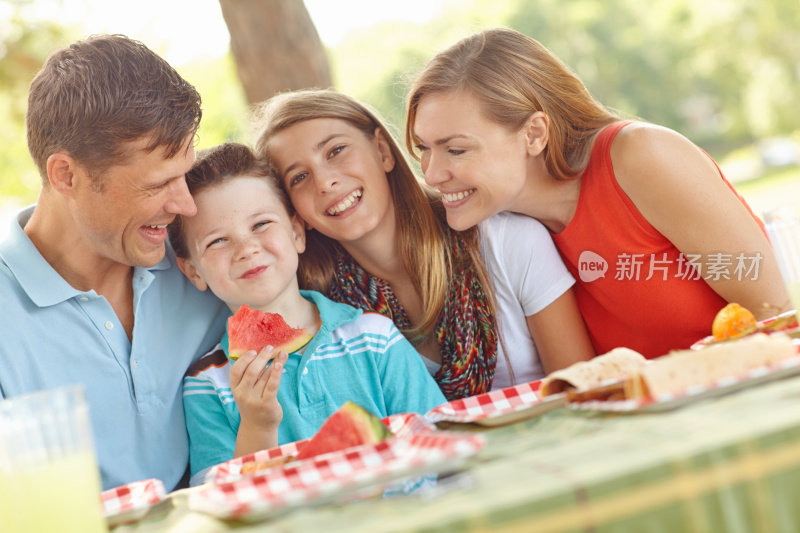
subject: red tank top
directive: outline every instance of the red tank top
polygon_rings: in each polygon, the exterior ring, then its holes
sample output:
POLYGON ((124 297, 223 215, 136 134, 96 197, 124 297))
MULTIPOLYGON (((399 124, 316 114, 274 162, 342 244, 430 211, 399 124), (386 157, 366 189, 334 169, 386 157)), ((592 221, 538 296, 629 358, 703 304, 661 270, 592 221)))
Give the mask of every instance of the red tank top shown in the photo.
MULTIPOLYGON (((599 355, 619 346, 631 348, 650 358, 666 354, 671 350, 688 348, 693 342, 710 334, 714 316, 726 303, 697 273, 678 249, 646 220, 616 181, 610 156, 611 144, 617 133, 630 122, 618 122, 607 127, 597 136, 588 166, 582 177, 580 196, 574 217, 561 233, 552 236, 566 265, 576 279, 575 294, 595 349, 599 355)), ((763 224, 750 212, 754 218, 763 229, 763 224)))

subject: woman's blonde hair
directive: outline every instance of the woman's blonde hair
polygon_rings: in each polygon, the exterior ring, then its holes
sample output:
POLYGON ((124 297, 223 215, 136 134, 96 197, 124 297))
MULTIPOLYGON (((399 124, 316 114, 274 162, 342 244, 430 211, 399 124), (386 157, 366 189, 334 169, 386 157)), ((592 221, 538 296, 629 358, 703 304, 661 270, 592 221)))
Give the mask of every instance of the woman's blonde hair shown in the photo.
POLYGON ((416 157, 413 129, 419 103, 426 95, 465 89, 482 103, 482 110, 488 119, 506 126, 512 131, 520 129, 533 112, 542 111, 548 116, 548 144, 545 150, 545 163, 550 174, 558 179, 570 179, 579 176, 587 164, 594 136, 605 126, 620 119, 594 99, 577 76, 562 62, 539 42, 516 31, 505 28, 496 28, 477 33, 465 38, 439 53, 426 65, 411 86, 407 102, 405 141, 409 151, 416 157))
MULTIPOLYGON (((271 136, 300 122, 320 118, 342 119, 371 139, 378 129, 382 131, 395 159, 395 166, 387 175, 396 215, 401 253, 405 267, 423 301, 424 316, 405 333, 412 338, 426 335, 434 330, 444 305, 452 272, 459 272, 464 265, 456 264, 449 242, 443 207, 438 193, 418 179, 391 133, 376 111, 351 97, 337 91, 325 89, 307 89, 275 95, 255 109, 255 123, 259 131, 255 146, 258 156, 270 160, 269 145, 271 136)), ((312 229, 307 235, 307 250, 301 255, 298 276, 300 286, 324 292, 335 283, 336 256, 343 251, 338 242, 312 229)), ((479 249, 476 229, 464 235, 468 253, 468 260, 474 264, 487 293, 491 295, 479 249)))

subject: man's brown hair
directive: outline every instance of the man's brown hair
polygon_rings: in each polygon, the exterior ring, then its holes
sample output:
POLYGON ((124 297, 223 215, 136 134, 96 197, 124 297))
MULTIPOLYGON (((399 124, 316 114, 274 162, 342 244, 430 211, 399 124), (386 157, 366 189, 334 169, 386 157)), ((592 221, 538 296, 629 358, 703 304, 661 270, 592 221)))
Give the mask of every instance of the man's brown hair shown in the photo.
POLYGON ((28 147, 45 185, 47 181, 47 158, 57 151, 67 152, 89 171, 93 177, 129 156, 125 151, 127 143, 144 137, 148 138, 147 151, 164 146, 167 157, 172 157, 185 147, 187 138, 196 132, 201 116, 201 98, 196 89, 179 75, 168 63, 140 42, 121 35, 97 35, 77 42, 52 54, 31 83, 26 116, 28 147))

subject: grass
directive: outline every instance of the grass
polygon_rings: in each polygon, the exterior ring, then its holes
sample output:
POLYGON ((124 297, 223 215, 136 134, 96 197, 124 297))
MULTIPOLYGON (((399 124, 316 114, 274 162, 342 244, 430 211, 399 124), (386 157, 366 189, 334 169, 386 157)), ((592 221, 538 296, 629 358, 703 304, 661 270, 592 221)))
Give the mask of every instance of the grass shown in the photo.
POLYGON ((800 166, 794 166, 777 168, 770 171, 759 178, 738 182, 734 184, 735 189, 744 197, 756 214, 761 215, 765 212, 786 205, 800 205, 800 166))

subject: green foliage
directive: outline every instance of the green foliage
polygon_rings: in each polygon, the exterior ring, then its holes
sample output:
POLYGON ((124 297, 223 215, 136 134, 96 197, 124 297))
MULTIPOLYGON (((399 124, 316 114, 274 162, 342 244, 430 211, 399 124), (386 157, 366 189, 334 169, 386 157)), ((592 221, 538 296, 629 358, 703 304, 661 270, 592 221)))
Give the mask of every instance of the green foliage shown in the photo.
MULTIPOLYGON (((0 36, 0 121, 7 126, 0 129, 0 198, 16 198, 18 203, 26 204, 34 202, 40 189, 41 179, 28 153, 24 125, 28 86, 49 54, 83 36, 77 29, 64 27, 53 21, 39 21, 25 18, 25 7, 32 5, 32 0, 14 0, 11 20, 4 25, 0 23, 0 36)), ((247 109, 243 90, 237 79, 233 57, 229 54, 224 57, 199 64, 191 64, 176 68, 185 78, 197 87, 203 98, 203 118, 198 132, 197 149, 206 148, 223 142, 242 139, 247 109)), ((0 0, 0 11, 4 9, 4 3, 0 0)))
POLYGON ((246 135, 246 120, 248 109, 243 89, 237 78, 235 61, 230 53, 222 58, 176 68, 183 77, 195 86, 200 93, 203 101, 203 115, 198 132, 196 149, 208 148, 226 142, 242 142, 246 135))
POLYGON ((74 28, 65 27, 53 21, 26 18, 27 10, 33 7, 33 0, 18 0, 6 1, 0 0, 0 14, 10 14, 8 18, 0 18, 0 123, 5 124, 0 130, 0 198, 17 198, 22 203, 34 202, 40 188, 40 177, 29 156, 25 134, 24 123, 28 86, 44 61, 53 50, 74 39, 77 34, 74 28))
POLYGON ((389 24, 351 35, 331 52, 338 88, 374 105, 398 127, 402 127, 406 78, 413 75, 434 52, 475 31, 497 25, 512 27, 540 41, 572 68, 599 101, 626 116, 635 117, 677 129, 718 157, 731 149, 761 137, 787 134, 800 128, 800 115, 789 110, 800 109, 800 4, 797 0, 767 0, 757 3, 746 0, 709 0, 701 3, 688 0, 658 0, 644 3, 639 0, 476 0, 449 4, 442 17, 425 25, 389 24))
MULTIPOLYGON (((638 117, 679 130, 719 159, 726 153, 765 137, 787 135, 800 129, 800 49, 800 3, 796 0, 705 0, 650 0, 449 0, 439 17, 423 25, 400 21, 352 32, 340 44, 328 50, 335 87, 374 106, 397 131, 403 128, 408 81, 434 53, 472 32, 499 25, 509 26, 541 41, 572 68, 598 100, 626 116, 638 117)), ((40 183, 26 149, 23 123, 27 86, 48 53, 76 39, 77 31, 52 22, 31 19, 26 13, 35 0, 0 0, 0 115, 4 128, 0 129, 0 198, 17 197, 33 202, 40 183), (12 14, 9 22, 1 16, 7 12, 12 14)), ((177 68, 203 95, 204 115, 198 136, 198 149, 231 140, 248 141, 248 108, 230 54, 224 58, 177 68)))
POLYGON ((402 129, 405 119, 405 109, 404 100, 410 80, 433 54, 468 34, 486 27, 502 25, 509 15, 511 3, 502 1, 474 0, 468 2, 451 0, 445 4, 442 16, 424 24, 405 22, 384 23, 349 34, 338 46, 328 50, 334 79, 334 85, 337 89, 372 105, 396 129, 402 129))

